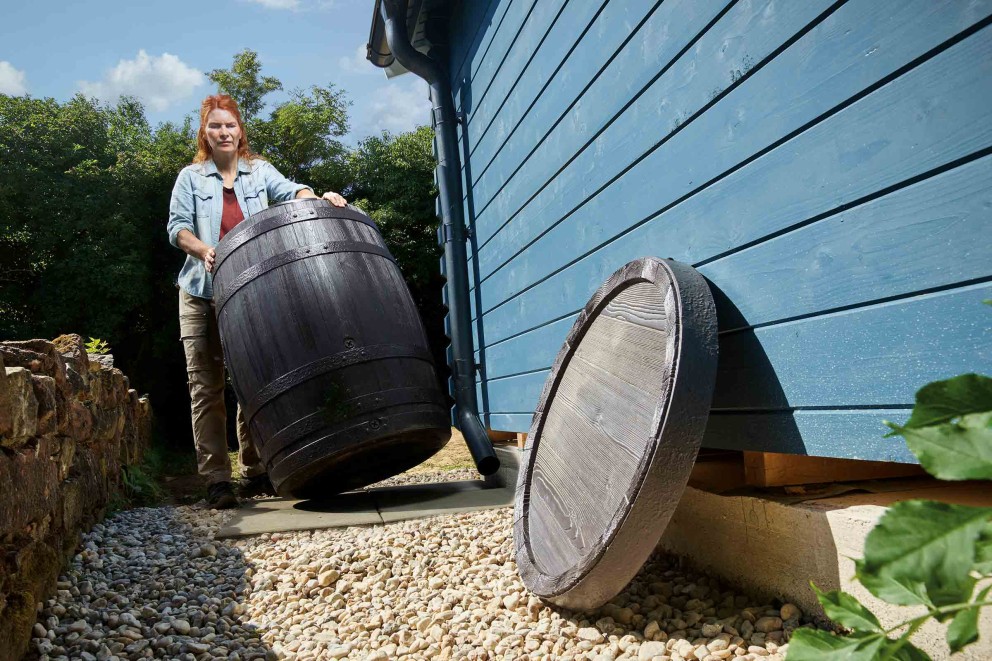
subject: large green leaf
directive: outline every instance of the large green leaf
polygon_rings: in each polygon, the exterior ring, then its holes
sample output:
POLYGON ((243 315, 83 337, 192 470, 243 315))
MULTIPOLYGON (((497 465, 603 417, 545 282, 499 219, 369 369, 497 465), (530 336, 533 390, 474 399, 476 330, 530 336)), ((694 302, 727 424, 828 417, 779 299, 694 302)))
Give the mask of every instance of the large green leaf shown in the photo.
POLYGON ((925 427, 949 422, 964 415, 992 411, 992 378, 975 374, 965 374, 946 380, 929 383, 916 392, 915 404, 911 417, 901 429, 925 427))
POLYGON ((945 480, 992 479, 992 412, 965 414, 959 421, 918 428, 899 427, 897 432, 903 435, 909 448, 919 460, 921 465, 932 475, 945 480))
POLYGON ((936 606, 965 602, 970 596, 975 581, 969 576, 976 556, 976 541, 992 515, 992 508, 972 507, 928 501, 905 501, 894 504, 866 538, 864 561, 858 565, 858 577, 873 594, 891 603, 903 605, 927 603, 927 597, 936 606))
POLYGON ((871 593, 888 603, 902 605, 923 605, 933 609, 933 604, 927 592, 926 586, 921 580, 910 580, 906 577, 896 577, 889 575, 880 575, 866 571, 864 560, 855 560, 857 578, 871 593))
MULTIPOLYGON (((954 617, 947 630, 947 641, 952 655, 978 639, 978 620, 980 608, 976 607, 960 611, 954 617)), ((983 601, 987 596, 992 585, 979 593, 975 601, 983 601)))
POLYGON ((854 597, 841 591, 822 592, 816 586, 811 584, 819 602, 823 606, 825 614, 833 621, 852 630, 868 632, 881 633, 882 629, 880 623, 871 611, 866 608, 854 597))
POLYGON ((880 633, 862 637, 845 637, 820 630, 801 628, 795 631, 790 638, 787 661, 822 661, 827 658, 833 661, 872 661, 878 657, 879 653, 892 642, 880 633))

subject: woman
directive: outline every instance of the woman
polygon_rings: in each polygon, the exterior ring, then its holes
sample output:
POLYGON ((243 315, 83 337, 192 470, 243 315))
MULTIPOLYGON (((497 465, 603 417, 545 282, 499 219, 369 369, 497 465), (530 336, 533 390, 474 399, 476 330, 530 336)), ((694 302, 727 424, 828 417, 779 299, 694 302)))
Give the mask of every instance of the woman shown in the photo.
MULTIPOLYGON (((212 296, 212 275, 216 245, 222 237, 243 219, 266 208, 270 201, 317 197, 310 187, 289 181, 269 163, 252 154, 237 105, 229 95, 214 95, 206 98, 201 105, 200 124, 197 137, 198 151, 193 163, 180 172, 173 190, 168 225, 169 242, 189 255, 178 277, 180 326, 186 357, 191 404, 193 433, 199 471, 208 485, 207 506, 216 509, 235 507, 238 503, 231 482, 231 464, 227 453, 224 364, 212 296)), ((237 413, 237 429, 243 496, 273 491, 251 440, 239 405, 237 413)), ((322 197, 336 206, 344 207, 347 201, 338 193, 326 192, 322 197)))

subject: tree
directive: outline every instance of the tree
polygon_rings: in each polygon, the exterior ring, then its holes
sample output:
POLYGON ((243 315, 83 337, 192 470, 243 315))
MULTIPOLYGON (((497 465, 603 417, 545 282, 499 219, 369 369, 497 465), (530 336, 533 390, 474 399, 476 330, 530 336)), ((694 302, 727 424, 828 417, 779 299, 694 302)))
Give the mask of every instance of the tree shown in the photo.
POLYGON ((277 78, 269 76, 260 77, 261 65, 256 52, 248 48, 234 56, 234 60, 231 69, 214 69, 207 74, 208 78, 217 85, 220 92, 229 95, 237 102, 244 122, 249 123, 264 107, 263 97, 272 92, 282 89, 282 83, 277 78))
POLYGON ((277 106, 267 120, 255 119, 248 128, 249 136, 254 149, 272 162, 278 170, 291 179, 312 185, 319 193, 329 190, 339 190, 348 182, 347 165, 347 150, 339 139, 348 132, 348 108, 350 104, 344 92, 330 84, 326 87, 312 86, 309 91, 293 90, 290 100, 277 106))

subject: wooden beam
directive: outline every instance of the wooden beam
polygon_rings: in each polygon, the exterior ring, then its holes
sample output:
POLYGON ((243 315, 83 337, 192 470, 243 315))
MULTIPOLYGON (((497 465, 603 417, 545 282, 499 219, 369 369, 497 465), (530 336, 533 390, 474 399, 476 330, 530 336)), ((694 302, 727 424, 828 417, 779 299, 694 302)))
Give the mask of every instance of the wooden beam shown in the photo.
POLYGON ((926 472, 919 465, 885 462, 867 461, 775 453, 744 451, 745 481, 747 485, 764 487, 850 481, 922 475, 926 472))
POLYGON ((525 447, 528 434, 526 433, 517 433, 516 436, 517 446, 519 449, 523 449, 525 447))
POLYGON ((488 428, 487 429, 488 436, 491 442, 497 442, 512 443, 517 441, 517 433, 515 432, 496 430, 488 428))

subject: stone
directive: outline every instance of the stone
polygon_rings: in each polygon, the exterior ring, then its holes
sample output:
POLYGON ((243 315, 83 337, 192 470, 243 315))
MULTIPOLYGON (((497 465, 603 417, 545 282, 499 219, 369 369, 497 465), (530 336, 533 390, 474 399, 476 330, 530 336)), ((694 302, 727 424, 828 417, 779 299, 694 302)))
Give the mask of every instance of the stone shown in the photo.
POLYGON ((38 412, 38 401, 34 391, 34 387, 31 372, 23 367, 5 367, 4 387, 10 404, 9 419, 9 432, 0 439, 0 444, 9 448, 17 448, 30 438, 37 434, 38 412))
POLYGON ((769 632, 782 630, 783 622, 781 618, 777 617, 766 616, 760 618, 756 621, 754 626, 756 631, 763 633, 769 633, 769 632))
POLYGON ((317 579, 319 587, 328 587, 334 584, 340 576, 340 574, 337 570, 331 569, 320 573, 317 579))
POLYGON ((780 616, 783 621, 797 620, 802 617, 802 612, 799 607, 791 603, 785 603, 780 610, 780 616))
POLYGON ((597 643, 603 642, 604 638, 602 632, 592 627, 587 627, 583 628, 580 628, 575 635, 581 640, 597 643))
POLYGON ((649 641, 641 644, 637 652, 637 659, 640 661, 647 661, 657 656, 666 655, 667 651, 665 643, 657 641, 649 641))

